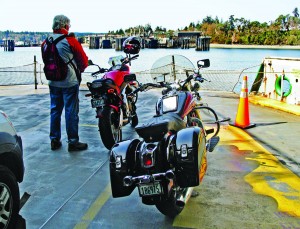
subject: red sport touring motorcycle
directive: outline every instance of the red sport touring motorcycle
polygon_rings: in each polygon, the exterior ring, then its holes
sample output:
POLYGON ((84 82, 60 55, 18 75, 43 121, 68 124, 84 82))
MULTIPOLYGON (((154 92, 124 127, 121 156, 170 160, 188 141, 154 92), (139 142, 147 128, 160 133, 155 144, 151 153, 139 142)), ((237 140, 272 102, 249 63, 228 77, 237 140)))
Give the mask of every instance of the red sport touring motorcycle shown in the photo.
POLYGON ((96 109, 96 116, 98 119, 98 125, 101 139, 105 147, 109 149, 117 142, 122 141, 122 126, 123 126, 129 123, 134 127, 138 124, 138 117, 136 113, 136 108, 135 104, 137 99, 137 94, 131 93, 137 86, 136 75, 130 72, 129 66, 132 60, 137 59, 139 55, 138 54, 140 50, 140 41, 135 37, 128 37, 123 43, 123 49, 126 54, 126 57, 119 56, 110 58, 109 61, 111 68, 107 69, 101 68, 90 60, 89 61, 89 65, 93 65, 98 66, 99 70, 93 73, 92 76, 96 76, 100 74, 105 73, 101 78, 87 83, 90 93, 85 96, 91 96, 91 107, 96 109))
POLYGON ((200 68, 209 67, 209 60, 198 61, 198 72, 188 77, 183 81, 178 81, 172 84, 164 82, 164 75, 162 80, 158 83, 148 83, 140 86, 136 91, 145 91, 155 87, 158 88, 166 88, 162 96, 156 103, 156 115, 145 123, 137 125, 135 129, 140 138, 118 142, 114 145, 110 151, 110 174, 112 193, 113 198, 128 196, 137 187, 143 203, 147 205, 155 205, 158 210, 163 214, 172 218, 179 214, 183 209, 192 193, 194 187, 199 185, 203 178, 207 168, 206 152, 213 150, 220 140, 217 134, 219 132, 220 122, 217 115, 213 109, 198 104, 197 98, 192 91, 184 90, 176 90, 189 83, 193 79, 199 78, 199 72, 200 68), (213 117, 213 122, 214 128, 207 129, 201 118, 200 113, 201 109, 209 112, 213 117), (173 87, 177 83, 181 87, 173 87), (212 137, 207 136, 211 133, 212 137))

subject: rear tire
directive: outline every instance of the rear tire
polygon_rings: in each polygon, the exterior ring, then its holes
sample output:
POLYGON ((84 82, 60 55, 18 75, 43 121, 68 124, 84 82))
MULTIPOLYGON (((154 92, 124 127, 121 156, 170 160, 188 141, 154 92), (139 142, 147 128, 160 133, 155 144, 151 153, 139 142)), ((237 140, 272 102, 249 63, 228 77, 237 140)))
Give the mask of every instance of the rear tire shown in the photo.
POLYGON ((0 196, 6 196, 3 203, 5 205, 2 207, 0 207, 0 228, 4 228, 13 229, 17 220, 16 217, 18 216, 20 205, 20 197, 19 188, 15 175, 7 168, 3 166, 0 166, 0 196))
POLYGON ((103 115, 99 120, 98 124, 100 135, 100 136, 105 147, 110 150, 113 146, 116 143, 122 140, 122 131, 119 125, 120 119, 120 117, 118 113, 113 109, 109 107, 103 109, 102 114, 103 115))
POLYGON ((157 209, 163 214, 168 217, 170 218, 174 218, 179 214, 180 214, 183 209, 183 207, 180 207, 175 204, 175 193, 173 192, 169 198, 161 201, 155 204, 157 209))

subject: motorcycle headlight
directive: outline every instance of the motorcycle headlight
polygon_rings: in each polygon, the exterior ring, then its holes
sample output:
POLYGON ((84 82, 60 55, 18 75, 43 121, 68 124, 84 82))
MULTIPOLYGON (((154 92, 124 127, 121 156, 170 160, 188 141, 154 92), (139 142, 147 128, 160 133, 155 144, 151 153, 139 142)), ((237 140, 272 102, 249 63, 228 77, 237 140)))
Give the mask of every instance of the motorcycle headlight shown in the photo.
POLYGON ((176 111, 177 109, 178 101, 178 97, 176 96, 173 96, 169 97, 165 97, 162 102, 162 107, 163 113, 166 113, 172 111, 176 111))

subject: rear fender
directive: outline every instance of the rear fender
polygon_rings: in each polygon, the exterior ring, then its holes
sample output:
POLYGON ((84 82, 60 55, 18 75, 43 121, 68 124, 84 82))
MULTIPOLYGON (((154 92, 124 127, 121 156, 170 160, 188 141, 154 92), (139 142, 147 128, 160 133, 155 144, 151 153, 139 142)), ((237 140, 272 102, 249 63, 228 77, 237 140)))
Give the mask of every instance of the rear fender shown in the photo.
POLYGON ((131 194, 135 187, 134 185, 127 187, 123 185, 123 178, 126 176, 130 176, 134 175, 134 167, 136 163, 136 151, 137 147, 140 142, 137 138, 133 140, 128 140, 115 144, 110 151, 110 173, 111 185, 112 195, 114 198, 119 197, 127 196, 131 194))

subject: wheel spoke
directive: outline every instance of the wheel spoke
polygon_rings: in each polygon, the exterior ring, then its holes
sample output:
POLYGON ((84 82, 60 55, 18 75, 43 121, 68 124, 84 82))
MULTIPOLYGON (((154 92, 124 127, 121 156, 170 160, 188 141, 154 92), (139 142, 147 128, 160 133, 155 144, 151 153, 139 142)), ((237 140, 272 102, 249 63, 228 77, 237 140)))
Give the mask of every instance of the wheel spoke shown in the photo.
POLYGON ((10 197, 10 193, 5 184, 0 184, 2 188, 2 190, 0 194, 0 223, 6 225, 7 222, 11 213, 12 208, 11 210, 10 197), (7 207, 9 208, 7 212, 7 207))
POLYGON ((9 192, 8 190, 4 185, 0 196, 0 209, 4 208, 9 200, 9 192))
POLYGON ((1 228, 1 224, 6 225, 8 220, 7 220, 3 218, 2 219, 2 215, 0 215, 0 226, 1 228))

